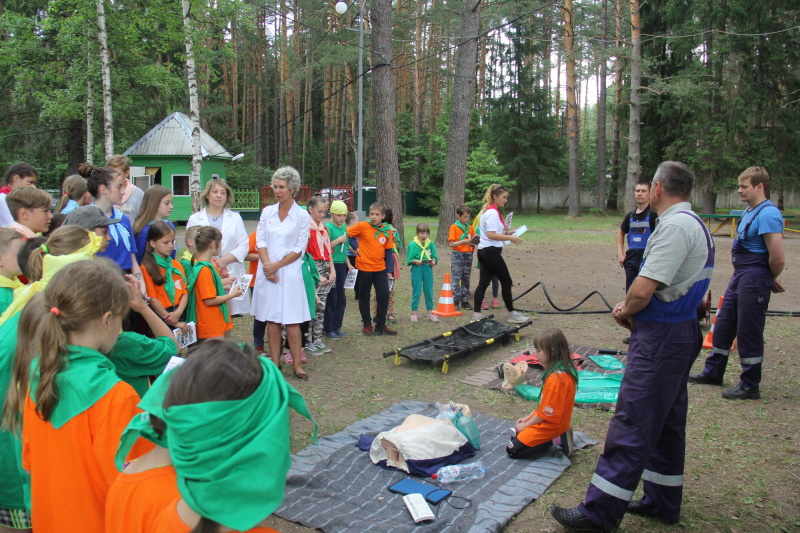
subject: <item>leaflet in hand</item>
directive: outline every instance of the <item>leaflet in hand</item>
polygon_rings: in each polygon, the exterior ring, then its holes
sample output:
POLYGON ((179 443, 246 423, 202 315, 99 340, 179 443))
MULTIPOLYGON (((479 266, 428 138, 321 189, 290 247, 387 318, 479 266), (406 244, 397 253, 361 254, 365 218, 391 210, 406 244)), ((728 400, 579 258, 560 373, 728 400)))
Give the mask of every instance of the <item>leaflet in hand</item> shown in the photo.
POLYGON ((173 329, 173 332, 175 335, 181 349, 197 342, 196 326, 195 322, 188 322, 187 325, 188 329, 187 333, 184 334, 180 328, 173 329))
POLYGON ((358 269, 354 269, 349 271, 346 278, 344 282, 344 289, 354 289, 357 276, 358 272, 358 269))
POLYGON ((172 356, 168 362, 163 372, 161 373, 165 373, 185 363, 185 359, 181 357, 177 356, 172 356))
POLYGON ((511 212, 509 213, 508 213, 505 219, 505 225, 506 229, 510 229, 512 226, 513 214, 515 213, 511 212))
MULTIPOLYGON (((524 225, 520 227, 513 233, 514 236, 519 237, 524 234, 527 230, 527 227, 528 226, 524 225)), ((508 245, 511 241, 502 241, 504 246, 508 245)))
POLYGON ((254 275, 243 273, 236 278, 234 280, 229 291, 229 295, 231 293, 239 286, 242 290, 242 294, 236 297, 232 298, 232 300, 243 300, 247 295, 247 290, 254 275))

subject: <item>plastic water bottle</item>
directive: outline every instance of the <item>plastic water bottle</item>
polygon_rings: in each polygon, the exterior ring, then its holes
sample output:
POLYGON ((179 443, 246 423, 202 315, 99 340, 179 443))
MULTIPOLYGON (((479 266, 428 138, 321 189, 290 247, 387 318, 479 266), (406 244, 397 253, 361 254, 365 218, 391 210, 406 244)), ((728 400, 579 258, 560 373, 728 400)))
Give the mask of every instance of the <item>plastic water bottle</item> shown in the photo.
POLYGON ((431 475, 432 479, 437 480, 442 483, 449 483, 466 480, 474 478, 483 478, 488 469, 482 461, 460 465, 450 465, 442 467, 434 474, 431 475))

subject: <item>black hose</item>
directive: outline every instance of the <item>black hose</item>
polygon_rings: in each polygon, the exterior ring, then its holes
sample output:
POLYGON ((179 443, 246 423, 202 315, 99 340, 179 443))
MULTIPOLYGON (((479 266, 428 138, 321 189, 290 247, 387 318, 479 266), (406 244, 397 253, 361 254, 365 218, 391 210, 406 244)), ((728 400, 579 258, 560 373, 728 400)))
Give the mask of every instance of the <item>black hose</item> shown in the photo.
POLYGON ((577 304, 571 307, 563 309, 558 307, 551 298, 543 282, 540 281, 513 299, 515 301, 524 296, 540 285, 548 302, 557 311, 540 311, 528 309, 514 308, 520 311, 529 312, 535 312, 541 314, 603 314, 610 313, 613 309, 603 294, 598 291, 593 291, 577 304), (608 310, 596 311, 574 311, 591 297, 596 294, 602 299, 603 303, 607 306, 608 310))

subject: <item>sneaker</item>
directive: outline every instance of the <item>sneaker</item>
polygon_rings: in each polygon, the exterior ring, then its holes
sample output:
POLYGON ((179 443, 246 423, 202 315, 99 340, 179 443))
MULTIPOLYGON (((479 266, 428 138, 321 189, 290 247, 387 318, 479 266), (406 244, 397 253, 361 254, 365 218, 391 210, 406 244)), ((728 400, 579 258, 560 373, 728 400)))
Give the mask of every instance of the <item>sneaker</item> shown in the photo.
POLYGON ((397 321, 394 315, 388 315, 386 320, 390 323, 395 324, 397 323, 397 321))
POLYGON ((323 335, 327 338, 331 340, 338 340, 339 336, 336 331, 332 331, 328 332, 324 332, 323 335))
POLYGON ((723 398, 733 400, 760 399, 760 394, 758 389, 753 389, 747 388, 740 384, 735 387, 736 388, 724 390, 721 394, 723 398))
POLYGON ((362 330, 362 334, 366 336, 371 336, 375 334, 375 332, 372 326, 364 326, 362 330))
POLYGON ((350 335, 340 329, 339 330, 335 330, 337 335, 340 339, 348 337, 350 335))
POLYGON ((306 345, 305 350, 308 354, 316 356, 322 355, 324 352, 318 347, 317 343, 313 342, 311 342, 306 345))
POLYGON ((513 311, 508 314, 507 321, 510 323, 520 324, 528 321, 529 317, 523 315, 517 311, 513 311))
POLYGON ((284 362, 289 365, 293 365, 293 357, 291 353, 289 352, 284 352, 283 357, 284 362))
POLYGON ((304 350, 302 348, 301 350, 300 359, 302 363, 306 363, 308 362, 306 354, 304 350))
POLYGON ((486 315, 477 312, 473 312, 472 318, 471 321, 474 322, 481 320, 486 318, 486 315))
POLYGON ((496 298, 495 297, 492 301, 492 308, 495 309, 499 309, 501 306, 499 300, 496 298))
POLYGON ((410 317, 410 321, 415 323, 419 321, 417 313, 411 313, 410 317))
POLYGON ((431 313, 429 313, 426 318, 432 322, 438 323, 439 322, 439 318, 435 315, 431 313))
POLYGON ((489 307, 485 299, 484 299, 481 305, 481 309, 488 309, 489 307))
POLYGON ((471 311, 472 309, 472 305, 468 302, 464 301, 466 302, 462 302, 461 306, 461 310, 464 311, 471 311))
POLYGON ((316 344, 317 348, 323 353, 328 353, 332 352, 332 349, 325 344, 322 340, 320 340, 316 342, 316 344))
POLYGON ((384 335, 395 336, 399 333, 397 331, 392 329, 385 325, 382 327, 376 327, 374 331, 375 336, 376 335, 384 335))

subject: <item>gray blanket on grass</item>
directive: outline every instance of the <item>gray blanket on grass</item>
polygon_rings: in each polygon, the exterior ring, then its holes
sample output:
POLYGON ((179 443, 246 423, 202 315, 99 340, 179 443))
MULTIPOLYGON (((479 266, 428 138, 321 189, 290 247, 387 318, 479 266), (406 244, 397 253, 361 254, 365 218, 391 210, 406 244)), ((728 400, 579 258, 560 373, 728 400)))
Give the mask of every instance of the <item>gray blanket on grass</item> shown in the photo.
MULTIPOLYGON (((481 432, 481 449, 469 462, 481 460, 488 466, 486 477, 443 485, 453 492, 453 496, 430 508, 438 517, 433 523, 415 526, 400 495, 389 492, 387 487, 407 477, 424 482, 430 481, 410 476, 404 472, 381 468, 372 463, 367 453, 354 446, 362 434, 374 435, 399 425, 411 414, 421 414, 434 417, 438 412, 434 404, 406 401, 394 405, 382 412, 352 424, 339 433, 320 439, 318 446, 312 445, 295 454, 288 475, 283 503, 275 513, 279 517, 327 532, 406 532, 414 531, 437 532, 497 532, 528 504, 541 496, 571 463, 556 446, 546 455, 534 461, 509 459, 504 451, 511 435, 512 422, 479 414, 474 417, 481 432)), ((577 449, 597 443, 579 432, 575 432, 575 444, 577 449)))

